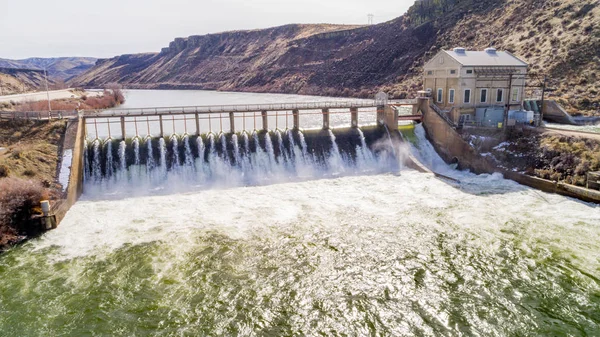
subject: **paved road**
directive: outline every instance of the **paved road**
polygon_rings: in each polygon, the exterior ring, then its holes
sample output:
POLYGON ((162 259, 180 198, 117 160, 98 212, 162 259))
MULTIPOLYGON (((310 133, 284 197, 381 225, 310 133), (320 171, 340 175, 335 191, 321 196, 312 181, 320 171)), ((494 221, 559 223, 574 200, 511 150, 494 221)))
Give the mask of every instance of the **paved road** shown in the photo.
MULTIPOLYGON (((47 94, 44 90, 40 92, 28 93, 3 96, 0 96, 0 102, 7 102, 11 101, 18 102, 39 101, 47 99, 47 94)), ((49 91, 50 98, 51 100, 69 98, 73 96, 79 97, 79 95, 72 92, 71 89, 65 89, 63 90, 59 90, 49 91)), ((97 94, 97 92, 85 92, 88 96, 92 95, 97 94)))
POLYGON ((597 140, 598 141, 600 141, 600 133, 587 132, 568 130, 564 129, 552 128, 543 128, 544 132, 546 133, 555 134, 559 134, 567 136, 575 137, 579 137, 597 140))

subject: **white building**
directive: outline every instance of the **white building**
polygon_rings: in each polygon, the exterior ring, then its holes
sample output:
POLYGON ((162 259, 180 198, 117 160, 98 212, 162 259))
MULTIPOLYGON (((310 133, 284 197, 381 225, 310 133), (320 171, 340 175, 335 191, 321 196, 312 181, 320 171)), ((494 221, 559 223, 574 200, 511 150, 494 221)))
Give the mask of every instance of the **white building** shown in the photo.
POLYGON ((435 104, 443 110, 451 111, 451 117, 455 123, 462 118, 477 120, 491 124, 502 122, 505 114, 509 115, 509 110, 522 110, 523 97, 525 92, 525 86, 528 64, 510 53, 492 48, 488 48, 483 51, 468 51, 463 48, 453 48, 455 49, 441 51, 424 65, 424 89, 431 92, 435 104))

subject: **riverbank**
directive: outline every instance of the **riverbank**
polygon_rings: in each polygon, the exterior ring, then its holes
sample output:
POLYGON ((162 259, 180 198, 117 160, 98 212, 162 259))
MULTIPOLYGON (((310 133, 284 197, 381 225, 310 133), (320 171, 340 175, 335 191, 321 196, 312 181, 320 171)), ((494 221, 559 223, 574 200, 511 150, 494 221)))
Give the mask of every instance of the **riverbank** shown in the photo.
POLYGON ((585 187, 588 173, 600 170, 600 134, 584 134, 571 131, 527 128, 522 130, 515 130, 508 135, 498 132, 490 134, 488 130, 480 132, 474 129, 463 130, 461 134, 482 156, 490 160, 498 167, 502 169, 556 182, 585 187))
POLYGON ((84 109, 87 110, 100 110, 115 107, 125 102, 125 97, 119 86, 114 86, 104 90, 93 91, 78 89, 68 89, 48 92, 42 92, 5 96, 0 96, 0 111, 15 111, 19 112, 32 111, 48 111, 49 109, 55 111, 68 111, 84 109), (48 95, 50 98, 50 105, 48 102, 48 95))
POLYGON ((59 165, 67 123, 63 120, 49 121, 0 121, 0 148, 4 148, 0 153, 0 251, 29 237, 36 232, 27 226, 32 215, 39 214, 41 210, 39 204, 42 199, 50 199, 52 206, 63 197, 63 187, 59 181, 59 165))

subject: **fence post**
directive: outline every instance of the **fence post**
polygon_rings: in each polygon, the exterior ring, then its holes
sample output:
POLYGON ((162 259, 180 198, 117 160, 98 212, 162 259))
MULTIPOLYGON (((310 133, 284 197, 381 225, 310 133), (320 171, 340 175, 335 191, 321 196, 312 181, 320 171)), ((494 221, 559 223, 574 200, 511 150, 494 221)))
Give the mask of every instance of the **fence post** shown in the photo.
POLYGON ((295 109, 292 111, 293 115, 293 129, 298 130, 299 128, 299 110, 297 109, 295 109))
POLYGON ((124 117, 120 117, 121 128, 122 138, 124 141, 126 138, 125 121, 125 119, 124 117))
POLYGON ((200 126, 199 119, 199 115, 196 111, 195 116, 196 133, 197 136, 200 136, 200 126))
POLYGON ((235 119, 234 114, 233 112, 229 112, 230 126, 231 133, 235 133, 235 119))
POLYGON ((268 131, 268 115, 266 110, 262 110, 264 111, 261 111, 262 121, 263 126, 263 130, 268 131))
POLYGON ((323 125, 323 129, 329 129, 330 119, 329 113, 329 109, 328 108, 324 108, 322 109, 323 125))
POLYGON ((351 109, 350 107, 351 119, 351 126, 354 128, 358 127, 358 108, 354 107, 352 107, 351 109))

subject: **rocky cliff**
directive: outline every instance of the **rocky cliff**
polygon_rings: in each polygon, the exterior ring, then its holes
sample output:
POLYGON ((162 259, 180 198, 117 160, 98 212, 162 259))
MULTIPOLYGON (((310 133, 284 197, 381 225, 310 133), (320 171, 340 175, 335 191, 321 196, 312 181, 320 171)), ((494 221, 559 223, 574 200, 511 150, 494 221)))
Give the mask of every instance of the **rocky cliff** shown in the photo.
POLYGON ((470 49, 482 49, 493 44, 497 49, 509 50, 530 63, 531 71, 550 76, 557 95, 582 108, 590 107, 599 98, 597 81, 600 72, 600 7, 597 0, 442 0, 438 1, 419 1, 403 16, 388 22, 372 26, 356 27, 325 25, 290 25, 263 30, 231 32, 176 39, 159 53, 125 55, 98 61, 93 68, 72 81, 74 85, 99 86, 111 82, 118 82, 130 88, 185 88, 355 96, 369 96, 381 88, 396 97, 412 96, 420 88, 421 68, 426 60, 440 50, 460 46, 470 49))

